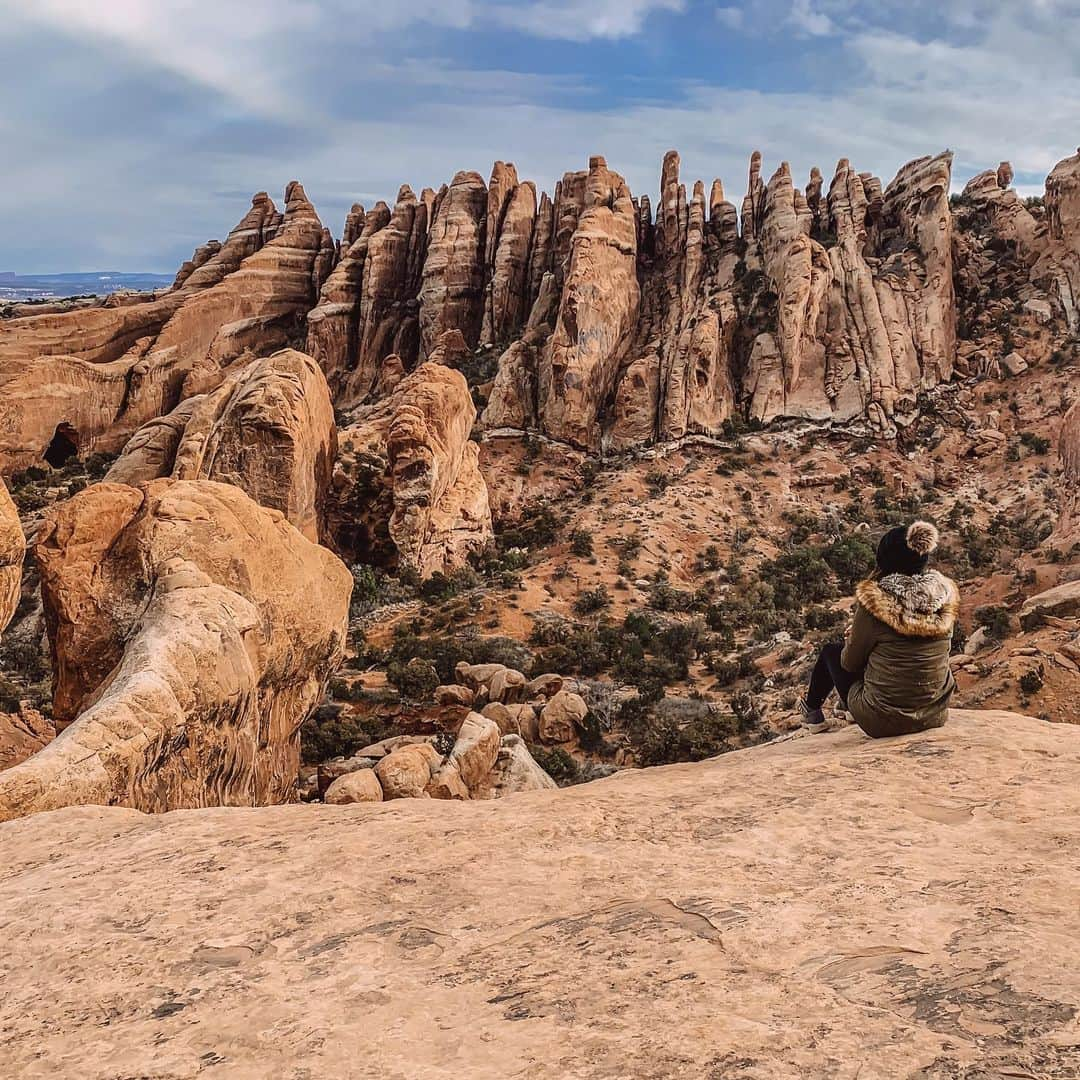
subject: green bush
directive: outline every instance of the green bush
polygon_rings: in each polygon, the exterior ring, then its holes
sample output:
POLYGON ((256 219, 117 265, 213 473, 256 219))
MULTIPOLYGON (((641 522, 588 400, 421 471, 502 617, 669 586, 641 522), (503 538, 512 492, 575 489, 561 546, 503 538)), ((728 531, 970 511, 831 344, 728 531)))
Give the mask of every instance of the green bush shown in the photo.
POLYGON ((1010 634, 1010 616, 1007 608, 999 605, 985 605, 975 609, 974 616, 977 625, 986 627, 990 637, 998 641, 1004 641, 1010 634))
POLYGON ((574 555, 583 558, 593 555, 594 551, 592 534, 589 530, 582 528, 577 528, 572 531, 570 535, 571 539, 571 550, 574 555))
POLYGON ((316 764, 337 757, 347 757, 364 747, 395 734, 395 730, 376 717, 359 717, 345 711, 340 705, 327 704, 317 708, 301 727, 300 735, 302 758, 307 764, 316 764))
POLYGON ((387 680, 398 689, 402 696, 409 700, 420 702, 429 700, 434 690, 440 683, 440 675, 434 664, 419 657, 413 657, 405 663, 391 662, 387 667, 387 680))

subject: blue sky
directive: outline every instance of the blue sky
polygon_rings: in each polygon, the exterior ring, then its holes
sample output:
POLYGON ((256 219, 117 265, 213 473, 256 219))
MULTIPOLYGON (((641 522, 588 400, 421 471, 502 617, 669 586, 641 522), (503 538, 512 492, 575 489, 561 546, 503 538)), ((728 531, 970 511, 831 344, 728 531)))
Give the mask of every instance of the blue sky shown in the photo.
POLYGON ((411 0, 96 0, 0 0, 0 139, 7 168, 0 269, 36 273, 83 270, 172 271, 198 243, 224 234, 263 188, 279 200, 286 181, 298 177, 335 235, 352 202, 391 201, 401 183, 436 187, 464 167, 488 175, 494 159, 512 160, 544 189, 598 152, 627 177, 633 192, 655 194, 663 152, 680 150, 685 180, 721 178, 735 202, 744 194, 749 152, 763 151, 766 176, 785 158, 801 178, 816 164, 829 179, 840 156, 888 180, 907 159, 952 148, 957 182, 1008 157, 1024 193, 1041 191, 1044 174, 1080 143, 1080 0, 1036 0, 1015 4, 969 0, 756 0, 752 3, 687 0, 411 0))

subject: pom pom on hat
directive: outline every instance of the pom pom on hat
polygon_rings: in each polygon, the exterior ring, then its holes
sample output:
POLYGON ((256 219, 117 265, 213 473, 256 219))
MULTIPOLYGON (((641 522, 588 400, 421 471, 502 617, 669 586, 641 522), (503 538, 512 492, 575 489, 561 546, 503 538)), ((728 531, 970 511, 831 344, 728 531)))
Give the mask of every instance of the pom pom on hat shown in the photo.
POLYGON ((907 528, 905 539, 908 547, 918 555, 926 556, 936 550, 939 540, 939 531, 932 523, 920 520, 913 523, 907 528))

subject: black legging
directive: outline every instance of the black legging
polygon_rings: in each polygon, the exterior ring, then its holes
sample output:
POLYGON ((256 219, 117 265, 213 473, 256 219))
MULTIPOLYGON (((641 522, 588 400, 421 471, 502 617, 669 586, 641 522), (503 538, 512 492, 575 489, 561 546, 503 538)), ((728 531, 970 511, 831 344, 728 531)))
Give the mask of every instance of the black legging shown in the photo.
POLYGON ((844 669, 840 659, 844 642, 834 641, 823 646, 811 675, 806 700, 807 707, 812 710, 822 707, 835 687, 842 705, 846 710, 846 700, 848 692, 854 683, 861 678, 861 674, 852 674, 844 669))

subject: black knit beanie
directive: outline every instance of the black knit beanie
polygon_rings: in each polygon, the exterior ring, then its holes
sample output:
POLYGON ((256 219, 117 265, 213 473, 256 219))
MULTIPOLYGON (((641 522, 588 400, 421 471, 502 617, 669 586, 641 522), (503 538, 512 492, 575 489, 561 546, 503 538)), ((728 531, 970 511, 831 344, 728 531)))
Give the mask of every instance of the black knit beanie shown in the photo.
POLYGON ((939 536, 937 528, 931 522, 917 521, 910 525, 894 527, 884 535, 879 543, 876 554, 877 566, 883 575, 894 574, 914 575, 923 572, 927 567, 930 555, 937 547, 939 536))

